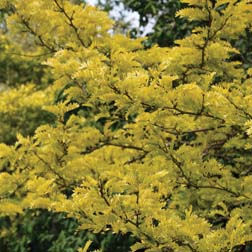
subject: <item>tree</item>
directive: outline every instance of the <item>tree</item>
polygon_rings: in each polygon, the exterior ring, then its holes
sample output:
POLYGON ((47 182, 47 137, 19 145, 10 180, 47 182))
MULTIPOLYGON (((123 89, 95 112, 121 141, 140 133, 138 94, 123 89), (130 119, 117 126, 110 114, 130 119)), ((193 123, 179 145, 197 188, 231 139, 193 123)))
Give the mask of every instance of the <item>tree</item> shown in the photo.
POLYGON ((153 30, 148 33, 148 40, 145 42, 147 47, 156 43, 160 46, 173 46, 175 40, 183 38, 191 33, 191 31, 195 26, 197 22, 191 22, 184 18, 180 18, 176 16, 176 12, 180 9, 184 8, 188 5, 177 0, 168 1, 160 0, 153 1, 151 0, 143 0, 139 1, 135 0, 125 0, 121 1, 113 0, 108 0, 104 1, 99 1, 99 6, 107 11, 113 10, 116 6, 123 4, 124 8, 129 11, 133 11, 139 14, 139 21, 140 27, 135 27, 132 29, 128 29, 133 37, 139 36, 146 32, 145 29, 152 21, 153 25, 153 30))
POLYGON ((245 70, 239 61, 232 61, 234 56, 239 55, 239 51, 231 46, 229 39, 237 40, 251 25, 251 3, 247 1, 217 1, 214 6, 210 0, 183 0, 191 7, 180 10, 177 15, 202 22, 206 25, 195 28, 191 36, 176 41, 177 46, 170 48, 160 48, 156 46, 146 50, 142 43, 143 39, 134 40, 121 35, 110 35, 111 23, 106 14, 93 7, 76 5, 64 0, 33 0, 25 3, 20 1, 11 1, 16 10, 9 20, 14 32, 26 31, 39 44, 53 54, 45 63, 52 68, 54 83, 48 92, 56 98, 43 108, 55 116, 55 123, 38 127, 34 136, 26 137, 19 134, 17 143, 12 146, 1 144, 0 153, 2 171, 0 177, 2 183, 0 213, 12 216, 28 208, 41 208, 64 213, 78 221, 81 230, 90 230, 96 233, 111 231, 115 233, 125 233, 133 235, 136 241, 131 247, 131 251, 241 251, 244 247, 248 250, 251 243, 251 214, 252 193, 250 185, 252 177, 251 162, 251 132, 252 127, 251 100, 251 69, 245 70))

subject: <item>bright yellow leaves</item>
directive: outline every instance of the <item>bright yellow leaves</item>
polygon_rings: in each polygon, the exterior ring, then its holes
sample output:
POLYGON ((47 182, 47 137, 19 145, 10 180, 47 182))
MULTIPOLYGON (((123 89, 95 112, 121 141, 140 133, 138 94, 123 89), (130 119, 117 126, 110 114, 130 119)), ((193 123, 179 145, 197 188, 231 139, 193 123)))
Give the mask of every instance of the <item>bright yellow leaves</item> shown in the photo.
POLYGON ((189 111, 197 112, 201 110, 204 97, 203 91, 202 90, 199 86, 194 83, 190 84, 188 84, 183 86, 179 86, 176 91, 176 93, 174 96, 176 97, 174 102, 178 108, 189 111))
POLYGON ((12 152, 12 148, 6 145, 1 143, 0 146, 0 158, 3 158, 10 155, 12 152))
POLYGON ((21 107, 41 107, 45 104, 50 100, 49 91, 48 93, 41 91, 36 91, 34 86, 35 85, 31 84, 29 85, 21 86, 20 88, 8 90, 5 91, 0 94, 1 98, 0 103, 0 112, 5 113, 15 112, 19 110, 20 110, 21 107))
POLYGON ((68 102, 61 102, 56 105, 52 105, 44 106, 44 109, 54 114, 62 121, 64 120, 64 114, 68 112, 79 107, 80 106, 76 103, 68 104, 68 102))
POLYGON ((90 247, 90 246, 92 242, 90 239, 89 241, 87 241, 84 247, 85 248, 82 248, 78 249, 78 252, 87 252, 89 247, 90 247))
POLYGON ((56 201, 61 201, 66 198, 58 192, 54 179, 50 179, 41 177, 36 177, 34 174, 33 179, 32 179, 27 182, 25 190, 26 190, 27 194, 26 196, 21 203, 21 206, 22 204, 24 208, 30 207, 28 208, 42 208, 51 210, 54 206, 56 201))
POLYGON ((177 13, 177 16, 186 17, 191 21, 196 20, 208 20, 208 16, 209 14, 206 9, 202 8, 203 9, 197 8, 185 8, 181 10, 180 9, 177 13))
POLYGON ((103 37, 108 36, 107 32, 111 27, 112 21, 108 19, 106 14, 97 10, 91 6, 82 6, 70 4, 69 1, 62 1, 58 0, 48 1, 38 1, 34 0, 25 5, 18 1, 15 3, 15 7, 19 10, 16 14, 12 16, 9 22, 11 25, 15 27, 21 24, 25 29, 28 32, 34 35, 35 40, 42 46, 53 52, 63 47, 69 47, 74 49, 80 46, 86 47, 90 46, 92 42, 97 42, 103 37), (77 43, 72 43, 73 39, 77 43))
MULTIPOLYGON (((192 7, 180 11, 178 15, 206 22, 204 26, 196 28, 191 36, 178 41, 174 48, 153 48, 145 50, 141 43, 143 39, 135 40, 119 35, 108 34, 112 24, 105 14, 89 6, 74 5, 67 1, 54 0, 50 1, 32 0, 26 6, 23 1, 13 3, 18 11, 9 18, 13 26, 30 34, 38 44, 51 53, 45 64, 50 67, 54 82, 45 95, 29 86, 3 93, 0 103, 3 112, 15 110, 18 105, 41 106, 56 117, 53 123, 40 126, 30 138, 17 134, 18 141, 14 147, 0 145, 1 166, 6 170, 0 174, 0 182, 8 181, 0 193, 5 198, 0 210, 4 215, 19 212, 24 208, 45 208, 55 211, 61 211, 78 220, 81 228, 99 232, 110 229, 115 232, 130 232, 141 241, 131 247, 133 252, 142 247, 148 251, 201 251, 228 251, 250 240, 251 209, 252 191, 247 184, 251 184, 251 118, 251 85, 239 63, 231 60, 230 55, 240 53, 232 47, 228 40, 238 37, 250 21, 251 7, 244 1, 231 1, 221 10, 217 8, 228 1, 217 1, 216 6, 210 1, 184 0, 192 7), (17 201, 21 209, 13 210, 17 201)), ((88 250, 89 242, 82 250, 88 250)), ((251 75, 250 68, 246 74, 251 75)))
POLYGON ((0 215, 4 216, 5 215, 10 216, 14 215, 14 216, 19 213, 19 214, 23 212, 23 210, 18 203, 9 201, 10 200, 1 200, 0 203, 1 201, 0 208, 0 215))
POLYGON ((0 196, 1 194, 0 198, 1 198, 5 196, 7 195, 5 194, 9 194, 14 191, 15 191, 16 187, 14 177, 9 174, 5 172, 1 172, 0 177, 0 181, 1 185, 5 185, 0 188, 0 196))

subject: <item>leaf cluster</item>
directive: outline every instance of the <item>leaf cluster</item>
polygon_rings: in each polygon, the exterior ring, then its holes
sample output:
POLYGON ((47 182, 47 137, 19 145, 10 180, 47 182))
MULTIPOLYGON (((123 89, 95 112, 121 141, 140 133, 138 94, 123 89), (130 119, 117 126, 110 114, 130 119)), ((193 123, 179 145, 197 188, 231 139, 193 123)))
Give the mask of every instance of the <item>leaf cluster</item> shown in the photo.
MULTIPOLYGON (((39 126, 33 136, 26 137, 21 134, 17 134, 17 142, 13 145, 0 144, 1 181, 9 181, 0 191, 0 215, 5 216, 14 216, 30 209, 46 209, 53 212, 64 213, 78 222, 80 230, 87 230, 97 233, 129 235, 133 237, 131 251, 182 251, 186 252, 234 251, 244 248, 248 249, 251 242, 251 217, 252 195, 250 184, 252 179, 251 160, 252 104, 251 69, 244 69, 240 61, 233 61, 232 57, 240 53, 229 41, 239 39, 246 29, 251 29, 251 4, 247 1, 210 1, 183 0, 191 7, 179 11, 176 15, 205 23, 193 30, 191 36, 176 41, 176 46, 169 48, 153 47, 145 50, 142 39, 131 39, 122 35, 109 33, 113 22, 102 12, 93 7, 73 4, 66 0, 32 0, 26 5, 21 0, 13 2, 16 11, 8 18, 14 32, 25 31, 40 46, 53 54, 43 63, 51 68, 54 84, 45 91, 49 94, 42 108, 55 116, 54 123, 39 126)), ((87 242, 81 251, 87 251, 91 242, 87 242)), ((34 92, 33 96, 42 98, 42 94, 34 92)), ((28 105, 29 99, 22 101, 28 105)))

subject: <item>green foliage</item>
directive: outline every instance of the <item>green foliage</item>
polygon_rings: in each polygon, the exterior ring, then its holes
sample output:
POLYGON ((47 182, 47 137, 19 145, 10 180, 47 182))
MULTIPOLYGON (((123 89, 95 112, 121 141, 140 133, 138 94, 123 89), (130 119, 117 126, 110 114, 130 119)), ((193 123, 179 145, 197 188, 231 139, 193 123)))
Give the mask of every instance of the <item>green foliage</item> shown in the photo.
MULTIPOLYGON (((233 252, 244 249, 249 251, 251 247, 252 174, 251 165, 252 108, 251 68, 245 69, 241 62, 233 59, 241 53, 229 42, 238 40, 251 26, 252 7, 248 1, 208 1, 183 0, 190 6, 177 12, 177 16, 201 23, 190 36, 176 41, 176 46, 169 48, 153 47, 145 50, 142 39, 133 39, 117 34, 112 36, 109 32, 113 24, 106 14, 93 7, 73 4, 66 0, 33 0, 26 4, 19 0, 10 2, 16 9, 8 19, 12 33, 25 32, 51 55, 44 63, 51 68, 54 83, 42 92, 35 90, 30 93, 30 99, 24 99, 25 90, 17 95, 12 88, 3 95, 20 97, 22 106, 39 106, 54 116, 54 122, 39 126, 33 135, 26 137, 17 133, 17 142, 13 145, 0 144, 0 183, 5 184, 0 191, 0 213, 2 217, 24 216, 31 209, 44 209, 58 214, 60 223, 62 216, 69 218, 85 233, 85 237, 75 234, 83 248, 78 251, 90 251, 98 248, 102 251, 125 249, 131 244, 130 251, 162 252, 166 251, 233 252), (100 245, 96 247, 89 241, 96 239, 100 245), (125 237, 126 243, 121 242, 125 237)), ((62 232, 56 239, 43 233, 44 240, 55 240, 52 250, 62 246, 72 246, 71 234, 62 232)), ((3 106, 7 111, 11 111, 4 99, 3 106)), ((63 229, 67 225, 68 221, 63 221, 63 229)), ((25 238, 22 244, 29 242, 25 238)))
POLYGON ((176 39, 180 39, 190 34, 194 26, 195 28, 195 23, 189 21, 184 18, 183 19, 176 17, 176 13, 178 10, 186 7, 186 5, 177 0, 167 1, 150 1, 152 0, 144 1, 133 1, 125 0, 124 3, 126 8, 138 12, 140 17, 140 25, 144 27, 152 20, 154 19, 155 25, 154 23, 153 31, 148 35, 148 39, 149 43, 153 44, 157 43, 161 46, 173 46, 176 39))
POLYGON ((5 228, 2 223, 2 233, 5 232, 4 236, 5 238, 1 240, 5 247, 4 251, 20 252, 31 251, 35 251, 39 252, 46 251, 50 252, 51 251, 56 252, 65 251, 72 252, 76 251, 79 246, 83 246, 85 242, 85 232, 78 232, 78 239, 76 239, 76 230, 78 226, 76 221, 70 219, 66 219, 63 214, 52 214, 45 211, 39 210, 34 211, 30 210, 23 215, 19 215, 14 219, 3 219, 2 217, 1 223, 5 222, 5 228), (18 225, 13 225, 13 221, 18 225), (17 240, 13 239, 15 236, 17 240))
POLYGON ((106 1, 100 1, 99 6, 107 11, 113 10, 117 6, 123 4, 124 8, 129 11, 133 11, 139 13, 139 22, 141 27, 135 27, 132 29, 128 28, 132 37, 138 36, 144 33, 146 28, 150 23, 154 23, 153 28, 154 29, 147 34, 148 40, 144 42, 146 46, 150 46, 157 43, 161 46, 173 46, 176 39, 180 39, 191 34, 192 30, 198 22, 191 22, 184 18, 183 19, 176 17, 176 13, 179 9, 184 8, 188 5, 182 3, 178 0, 166 1, 160 0, 154 1, 150 0, 144 1, 146 0, 137 1, 133 0, 125 0, 121 1, 113 0, 108 0, 106 1))
POLYGON ((92 241, 90 248, 92 250, 100 249, 105 252, 111 251, 120 252, 128 251, 129 247, 136 240, 128 234, 124 235, 120 234, 113 234, 110 232, 101 233, 96 235, 89 232, 88 231, 78 230, 78 224, 75 219, 67 218, 65 214, 61 213, 52 213, 42 209, 38 210, 27 210, 23 215, 19 215, 14 218, 2 217, 0 220, 1 225, 0 246, 1 251, 10 252, 21 252, 32 251, 41 252, 45 251, 52 252, 59 252, 63 251, 70 252, 75 252, 79 247, 84 246, 88 240, 92 241), (13 239, 14 236, 17 239, 13 239))
POLYGON ((21 84, 24 84, 28 82, 37 83, 41 86, 45 85, 49 76, 45 76, 47 71, 46 67, 41 66, 41 60, 39 60, 35 57, 33 58, 31 54, 26 56, 19 51, 13 46, 9 46, 9 42, 7 42, 4 34, 0 37, 1 42, 0 51, 0 83, 2 88, 6 88, 12 86, 17 86, 21 84), (32 59, 29 59, 30 56, 32 59))

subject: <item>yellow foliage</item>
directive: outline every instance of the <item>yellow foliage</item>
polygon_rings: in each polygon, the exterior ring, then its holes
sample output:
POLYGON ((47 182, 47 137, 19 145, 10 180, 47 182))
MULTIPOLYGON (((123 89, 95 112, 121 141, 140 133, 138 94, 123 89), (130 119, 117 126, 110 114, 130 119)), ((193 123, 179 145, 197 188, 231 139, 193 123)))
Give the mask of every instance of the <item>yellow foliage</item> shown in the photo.
MULTIPOLYGON (((251 73, 250 69, 245 73, 238 62, 232 62, 230 55, 237 52, 226 39, 236 39, 251 22, 251 5, 246 1, 231 1, 220 13, 210 1, 183 0, 191 6, 179 12, 178 15, 206 21, 206 25, 195 29, 192 35, 177 42, 174 48, 153 48, 145 50, 141 44, 142 39, 135 40, 119 35, 109 34, 112 23, 105 13, 87 5, 74 5, 66 0, 33 0, 28 2, 20 0, 11 2, 17 11, 8 19, 14 32, 25 31, 41 46, 50 52, 51 56, 43 64, 49 65, 55 82, 44 92, 35 90, 31 85, 4 92, 0 105, 2 112, 16 111, 17 106, 40 106, 56 116, 55 123, 39 126, 33 136, 25 137, 18 133, 16 146, 0 145, 0 158, 2 167, 0 182, 8 181, 0 192, 2 198, 0 210, 2 215, 21 213, 23 208, 46 208, 52 211, 64 212, 78 220, 81 229, 89 229, 95 232, 111 230, 115 232, 132 233, 140 241, 131 247, 132 251, 143 249, 147 251, 182 251, 229 251, 251 240, 252 206, 251 176, 252 90, 246 75, 251 73)), ((228 3, 220 0, 216 6, 228 3)), ((89 243, 81 251, 88 251, 89 243)))

